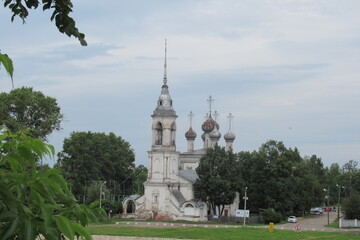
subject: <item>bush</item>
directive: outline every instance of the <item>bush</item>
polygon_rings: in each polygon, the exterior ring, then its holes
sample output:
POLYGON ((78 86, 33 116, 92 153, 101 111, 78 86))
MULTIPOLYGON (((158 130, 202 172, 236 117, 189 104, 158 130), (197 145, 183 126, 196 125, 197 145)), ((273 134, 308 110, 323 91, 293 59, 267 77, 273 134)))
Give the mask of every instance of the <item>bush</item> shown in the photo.
POLYGON ((262 217, 263 215, 264 221, 267 225, 269 222, 278 223, 282 220, 282 214, 280 212, 276 212, 273 208, 268 208, 262 212, 262 217))
POLYGON ((346 219, 360 219, 360 194, 358 193, 352 193, 349 198, 344 200, 342 208, 346 219))

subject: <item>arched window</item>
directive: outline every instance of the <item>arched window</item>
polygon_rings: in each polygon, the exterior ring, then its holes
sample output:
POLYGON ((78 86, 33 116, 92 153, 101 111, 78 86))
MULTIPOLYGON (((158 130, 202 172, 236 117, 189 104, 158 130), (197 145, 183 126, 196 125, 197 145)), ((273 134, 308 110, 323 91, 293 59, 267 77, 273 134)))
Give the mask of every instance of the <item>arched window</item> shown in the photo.
POLYGON ((156 134, 155 145, 162 145, 163 137, 163 128, 161 123, 159 121, 156 126, 156 134))
POLYGON ((174 146, 175 146, 175 141, 176 135, 175 137, 176 133, 176 126, 174 122, 171 127, 171 145, 174 146))

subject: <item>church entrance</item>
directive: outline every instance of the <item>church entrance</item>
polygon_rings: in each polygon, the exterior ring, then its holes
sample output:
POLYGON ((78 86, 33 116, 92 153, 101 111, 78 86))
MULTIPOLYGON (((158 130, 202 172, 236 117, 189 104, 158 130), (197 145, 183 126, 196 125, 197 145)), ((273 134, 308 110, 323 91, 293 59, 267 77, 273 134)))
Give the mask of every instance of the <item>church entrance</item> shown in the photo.
POLYGON ((192 204, 187 204, 184 209, 184 215, 189 216, 194 216, 195 214, 195 210, 192 204))
POLYGON ((132 198, 128 198, 123 201, 123 214, 135 214, 136 206, 134 200, 132 198))

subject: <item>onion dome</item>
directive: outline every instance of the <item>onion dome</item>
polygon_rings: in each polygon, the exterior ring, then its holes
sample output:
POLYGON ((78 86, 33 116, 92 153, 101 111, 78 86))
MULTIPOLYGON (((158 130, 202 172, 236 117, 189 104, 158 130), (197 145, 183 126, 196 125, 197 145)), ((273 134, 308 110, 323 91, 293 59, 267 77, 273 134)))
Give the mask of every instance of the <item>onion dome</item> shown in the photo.
POLYGON ((221 134, 217 129, 216 127, 209 135, 210 138, 213 139, 220 139, 221 138, 221 134))
POLYGON ((185 137, 188 139, 195 139, 197 135, 196 133, 192 128, 191 126, 188 131, 185 133, 185 137))
POLYGON ((216 126, 216 129, 219 129, 219 127, 218 123, 214 120, 212 119, 211 114, 208 119, 202 124, 202 130, 207 133, 209 133, 213 131, 216 126))
POLYGON ((201 136, 202 140, 205 141, 205 134, 204 132, 201 136))
POLYGON ((230 131, 228 131, 224 136, 225 141, 234 141, 235 139, 235 134, 230 131))

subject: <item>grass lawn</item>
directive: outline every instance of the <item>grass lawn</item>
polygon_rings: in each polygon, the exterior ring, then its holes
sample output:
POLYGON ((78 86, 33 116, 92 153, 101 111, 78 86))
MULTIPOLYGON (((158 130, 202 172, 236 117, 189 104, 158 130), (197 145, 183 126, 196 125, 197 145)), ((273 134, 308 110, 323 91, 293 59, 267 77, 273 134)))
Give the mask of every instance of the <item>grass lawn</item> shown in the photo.
MULTIPOLYGON (((134 227, 119 225, 115 225, 90 225, 86 228, 94 235, 130 236, 147 237, 151 237, 189 239, 206 239, 210 240, 227 239, 242 239, 240 240, 254 239, 279 240, 277 239, 285 240, 290 239, 292 240, 297 239, 297 233, 293 231, 280 230, 276 230, 272 233, 268 233, 267 229, 243 228, 213 228, 191 227, 158 228, 142 227, 134 227)), ((299 239, 305 240, 307 239, 316 240, 321 239, 347 240, 360 239, 360 234, 354 234, 344 233, 303 231, 299 233, 299 239)))

